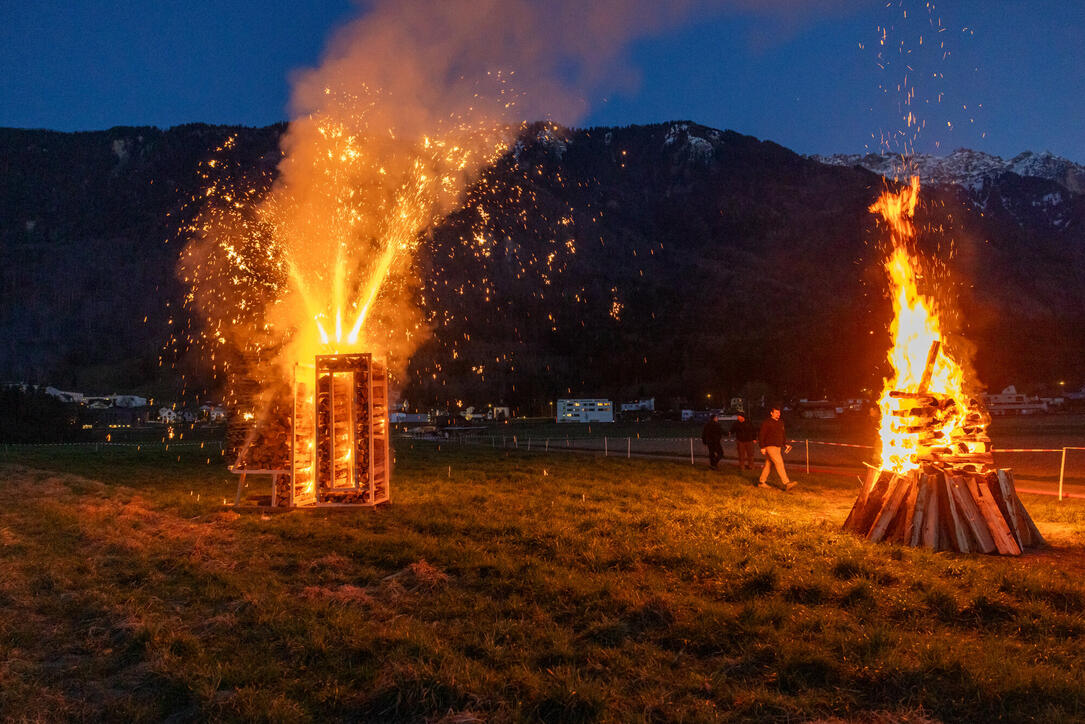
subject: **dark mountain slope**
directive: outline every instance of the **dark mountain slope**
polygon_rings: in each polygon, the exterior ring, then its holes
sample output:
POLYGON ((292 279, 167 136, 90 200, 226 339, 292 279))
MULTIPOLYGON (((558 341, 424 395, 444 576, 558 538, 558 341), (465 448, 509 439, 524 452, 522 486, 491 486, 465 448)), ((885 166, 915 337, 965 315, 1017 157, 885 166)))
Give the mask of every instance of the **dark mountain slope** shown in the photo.
MULTIPOLYGON (((558 394, 690 396, 729 393, 761 381, 780 394, 856 393, 877 384, 888 339, 889 309, 870 204, 887 182, 864 168, 821 164, 770 142, 684 123, 573 131, 538 125, 470 191, 463 206, 435 230, 417 266, 434 333, 414 359, 406 395, 418 404, 444 400, 503 401, 540 411, 558 394)), ((232 167, 268 173, 274 167, 281 126, 251 130, 187 125, 165 131, 142 128, 79 134, 0 130, 0 331, 0 379, 32 380, 88 390, 170 384, 157 362, 171 327, 179 327, 181 288, 173 273, 181 244, 177 231, 194 211, 190 202, 205 182, 200 165, 230 136, 238 137, 234 149, 214 154, 232 167)), ((956 301, 946 322, 975 342, 980 380, 994 386, 1085 379, 1085 200, 1054 181, 1007 173, 988 180, 979 190, 944 184, 924 191, 922 248, 944 260, 949 271, 933 271, 927 279, 956 301)))

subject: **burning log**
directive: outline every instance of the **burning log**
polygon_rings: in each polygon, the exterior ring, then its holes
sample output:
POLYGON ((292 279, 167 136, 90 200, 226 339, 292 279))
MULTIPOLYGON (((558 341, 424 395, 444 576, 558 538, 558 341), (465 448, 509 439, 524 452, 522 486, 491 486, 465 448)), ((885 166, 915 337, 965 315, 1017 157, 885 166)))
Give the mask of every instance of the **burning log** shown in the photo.
POLYGON ((1016 494, 1012 472, 1004 469, 984 474, 952 474, 936 469, 929 471, 915 470, 900 474, 871 469, 843 528, 876 541, 888 541, 917 547, 922 546, 938 551, 976 552, 1019 555, 1024 548, 1045 546, 1046 543, 1016 494))

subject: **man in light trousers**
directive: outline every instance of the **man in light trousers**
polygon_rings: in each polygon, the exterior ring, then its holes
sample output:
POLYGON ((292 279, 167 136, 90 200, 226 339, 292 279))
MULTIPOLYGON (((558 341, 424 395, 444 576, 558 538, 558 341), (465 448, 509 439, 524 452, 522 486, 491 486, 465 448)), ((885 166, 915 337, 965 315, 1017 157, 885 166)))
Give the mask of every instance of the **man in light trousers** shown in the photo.
POLYGON ((771 470, 774 465, 781 480, 781 488, 786 491, 791 489, 797 484, 789 479, 783 460, 782 454, 790 451, 791 446, 787 444, 784 425, 780 418, 781 414, 780 406, 774 405, 770 410, 770 418, 765 420, 761 426, 758 438, 761 452, 765 457, 765 463, 759 479, 759 486, 768 487, 767 481, 771 470))

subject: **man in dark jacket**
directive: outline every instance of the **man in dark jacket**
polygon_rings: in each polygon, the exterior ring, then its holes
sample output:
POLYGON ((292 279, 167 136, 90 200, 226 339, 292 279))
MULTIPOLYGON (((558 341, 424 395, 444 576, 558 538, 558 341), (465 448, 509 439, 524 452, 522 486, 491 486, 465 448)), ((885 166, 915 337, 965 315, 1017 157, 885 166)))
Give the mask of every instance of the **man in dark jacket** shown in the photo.
POLYGON ((790 452, 791 446, 787 445, 784 425, 780 418, 781 414, 781 408, 777 405, 770 408, 770 418, 764 421, 759 432, 759 442, 762 453, 765 457, 765 463, 759 479, 759 485, 767 487, 767 479, 774 464, 780 477, 782 488, 786 491, 794 487, 795 483, 789 480, 784 464, 782 453, 790 452))
POLYGON ((736 442, 739 465, 740 469, 753 469, 753 456, 754 442, 757 438, 757 431, 753 424, 745 418, 744 413, 738 412, 736 421, 732 424, 731 433, 736 442))
POLYGON ((721 442, 723 435, 723 430, 718 421, 718 416, 714 413, 707 424, 703 427, 701 439, 708 449, 710 469, 717 469, 718 464, 723 455, 721 442))

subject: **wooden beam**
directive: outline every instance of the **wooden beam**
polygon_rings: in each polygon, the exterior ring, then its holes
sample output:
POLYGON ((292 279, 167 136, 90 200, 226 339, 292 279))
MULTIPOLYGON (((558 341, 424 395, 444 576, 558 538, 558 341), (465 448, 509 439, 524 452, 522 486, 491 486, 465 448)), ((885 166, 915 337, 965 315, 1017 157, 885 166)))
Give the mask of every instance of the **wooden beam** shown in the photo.
POLYGON ((999 553, 1005 555, 1020 555, 1021 549, 1017 543, 998 506, 986 481, 970 478, 969 483, 969 489, 974 492, 976 502, 999 553))
POLYGON ((935 339, 931 344, 926 363, 917 390, 919 392, 926 392, 931 380, 933 374, 934 368, 940 349, 941 342, 935 339))
POLYGON ((982 513, 965 479, 947 476, 947 487, 952 493, 961 521, 971 534, 978 545, 978 549, 984 553, 990 553, 996 551, 996 546, 982 513))

